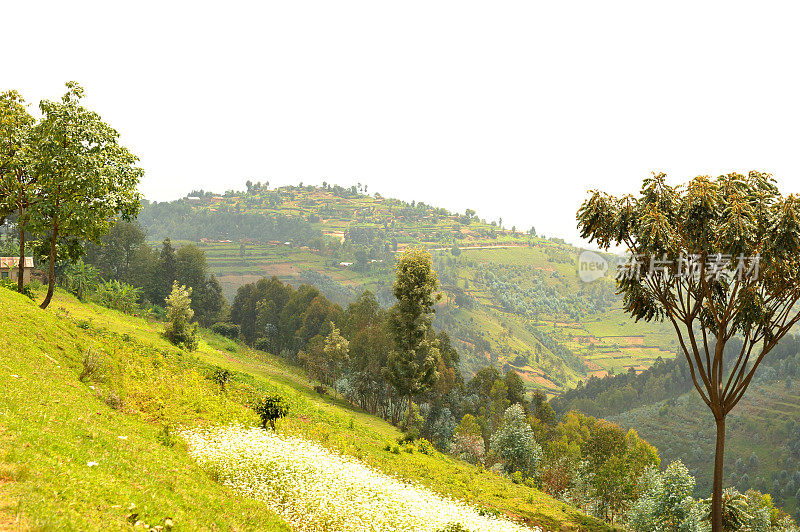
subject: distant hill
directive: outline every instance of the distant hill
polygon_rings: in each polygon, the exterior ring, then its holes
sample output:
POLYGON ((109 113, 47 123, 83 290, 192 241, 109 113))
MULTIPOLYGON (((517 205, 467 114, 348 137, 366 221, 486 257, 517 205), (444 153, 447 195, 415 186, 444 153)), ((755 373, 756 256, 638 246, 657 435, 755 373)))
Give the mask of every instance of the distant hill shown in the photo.
POLYGON ((529 388, 541 388, 555 395, 590 377, 648 368, 658 357, 673 358, 674 342, 665 325, 635 324, 622 313, 610 278, 586 284, 578 280, 576 260, 580 250, 557 238, 539 237, 533 228, 508 228, 480 219, 474 210, 456 213, 420 202, 407 202, 366 193, 366 188, 293 186, 270 189, 264 185, 250 183, 247 191, 229 191, 222 195, 196 190, 183 199, 161 203, 146 202, 139 218, 154 244, 165 237, 196 243, 205 251, 212 271, 218 276, 229 300, 239 286, 273 274, 285 282, 314 284, 332 300, 344 305, 355 299, 363 290, 370 289, 384 306, 392 303, 391 285, 395 255, 411 244, 431 250, 444 296, 437 309, 437 327, 448 331, 462 355, 462 370, 468 376, 488 362, 503 370, 514 369, 524 378, 529 388))

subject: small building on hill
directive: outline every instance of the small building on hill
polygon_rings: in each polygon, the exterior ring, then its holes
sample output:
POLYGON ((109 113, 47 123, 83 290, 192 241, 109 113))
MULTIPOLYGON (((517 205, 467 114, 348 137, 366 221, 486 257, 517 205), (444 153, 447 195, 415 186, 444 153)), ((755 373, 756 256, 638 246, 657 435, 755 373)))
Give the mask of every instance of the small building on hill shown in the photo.
MULTIPOLYGON (((19 273, 19 257, 0 257, 0 278, 5 279, 9 279, 17 282, 19 273)), ((34 266, 32 257, 25 257, 25 266, 23 279, 24 283, 30 282, 31 274, 34 266)))

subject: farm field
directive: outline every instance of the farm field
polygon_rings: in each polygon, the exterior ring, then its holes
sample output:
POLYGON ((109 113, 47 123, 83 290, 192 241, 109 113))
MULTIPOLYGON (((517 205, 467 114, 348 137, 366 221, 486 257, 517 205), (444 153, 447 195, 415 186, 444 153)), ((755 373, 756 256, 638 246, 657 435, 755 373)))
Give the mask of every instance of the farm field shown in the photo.
POLYGON ((140 219, 155 247, 164 236, 172 236, 175 244, 193 243, 205 252, 211 271, 218 277, 227 300, 232 301, 238 287, 269 275, 293 284, 310 283, 344 307, 366 289, 372 291, 384 307, 393 304, 391 286, 395 256, 409 245, 422 246, 431 252, 441 285, 442 299, 437 307, 436 327, 447 332, 461 352, 462 370, 467 377, 488 362, 503 370, 515 369, 530 389, 539 388, 555 395, 589 377, 648 368, 658 358, 674 358, 674 338, 666 324, 636 324, 622 312, 611 280, 607 278, 586 285, 577 278, 577 258, 580 251, 558 239, 547 239, 481 219, 471 211, 462 215, 422 204, 411 204, 338 187, 286 187, 270 190, 255 184, 246 192, 233 192, 220 196, 200 191, 176 202, 146 205, 140 219), (247 232, 244 228, 271 216, 289 229, 273 233, 247 232), (195 216, 195 224, 185 221, 195 216))
POLYGON ((0 522, 40 529, 125 529, 134 520, 161 526, 169 518, 175 530, 230 529, 288 530, 286 523, 265 505, 222 485, 194 462, 180 435, 187 430, 234 424, 253 426, 258 420, 247 405, 262 393, 280 393, 290 405, 290 416, 278 422, 278 434, 301 438, 397 479, 411 481, 438 495, 478 508, 491 509, 519 523, 554 530, 603 530, 607 527, 539 491, 434 451, 396 454, 385 449, 401 435, 396 428, 329 395, 321 397, 297 369, 284 366, 278 359, 204 331, 198 351, 190 354, 175 348, 162 337, 163 324, 80 302, 59 290, 49 310, 43 311, 26 297, 2 288, 0 292, 0 319, 19 327, 0 331, 0 393, 6 402, 0 416, 2 435, 0 439, 0 522), (218 367, 235 372, 224 391, 208 377, 218 367))

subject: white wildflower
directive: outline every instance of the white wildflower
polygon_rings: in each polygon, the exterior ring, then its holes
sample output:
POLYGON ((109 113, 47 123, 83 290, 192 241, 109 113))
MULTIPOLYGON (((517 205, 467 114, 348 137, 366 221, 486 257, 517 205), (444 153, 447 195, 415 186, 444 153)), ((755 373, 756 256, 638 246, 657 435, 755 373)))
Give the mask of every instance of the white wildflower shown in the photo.
POLYGON ((302 532, 324 530, 335 532, 365 531, 380 532, 433 532, 453 523, 459 523, 468 530, 475 532, 530 532, 531 529, 504 519, 479 515, 475 509, 461 502, 443 497, 426 488, 403 482, 372 469, 353 458, 335 454, 316 444, 301 438, 282 436, 270 431, 240 427, 227 427, 184 433, 191 454, 203 467, 213 470, 220 480, 245 495, 264 502, 287 521, 294 529, 302 532))

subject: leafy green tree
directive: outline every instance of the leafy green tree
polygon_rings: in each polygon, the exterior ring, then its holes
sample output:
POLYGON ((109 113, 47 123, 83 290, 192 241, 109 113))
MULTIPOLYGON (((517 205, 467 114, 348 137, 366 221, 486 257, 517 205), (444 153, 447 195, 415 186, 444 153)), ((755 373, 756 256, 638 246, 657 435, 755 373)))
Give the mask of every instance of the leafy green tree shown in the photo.
POLYGON ((482 427, 476 418, 470 414, 465 414, 460 422, 454 430, 453 441, 451 447, 451 453, 461 459, 474 464, 483 464, 486 449, 485 446, 485 441, 482 435, 482 427))
POLYGON ((693 515, 696 504, 692 497, 695 484, 695 480, 681 460, 671 463, 662 474, 656 467, 649 467, 639 480, 639 496, 628 512, 627 519, 629 525, 635 532, 681 532, 695 529, 693 515))
POLYGON ((119 134, 98 115, 80 105, 85 90, 75 82, 68 82, 66 93, 59 102, 45 100, 40 103, 42 118, 33 131, 35 173, 39 192, 36 209, 32 211, 31 226, 47 234, 48 248, 48 292, 40 307, 46 308, 51 301, 55 284, 55 263, 60 258, 73 261, 83 254, 82 242, 97 242, 119 218, 131 220, 140 209, 140 195, 135 188, 144 172, 135 165, 139 159, 119 143, 119 134))
POLYGON ((331 333, 325 339, 324 351, 327 361, 332 366, 333 380, 335 381, 341 369, 349 360, 349 341, 340 334, 340 330, 336 327, 334 323, 330 322, 331 333))
POLYGON ((433 306, 440 296, 435 292, 438 288, 438 279, 432 267, 430 254, 422 249, 411 247, 404 252, 396 264, 396 278, 393 289, 397 302, 392 310, 390 319, 395 348, 390 354, 385 374, 386 378, 397 391, 399 395, 406 397, 409 411, 408 420, 412 417, 411 413, 413 397, 430 389, 438 379, 437 367, 439 354, 436 340, 431 338, 431 316, 434 311, 433 306))
POLYGON ((25 264, 26 227, 29 216, 29 210, 37 198, 36 177, 31 166, 31 135, 34 119, 27 111, 24 99, 15 91, 0 93, 0 222, 9 214, 16 213, 16 223, 19 237, 18 291, 23 292, 25 264))
POLYGON ((538 464, 542 457, 542 450, 538 443, 534 440, 532 428, 528 423, 521 405, 515 403, 504 412, 502 425, 499 430, 491 436, 491 447, 504 462, 504 469, 509 475, 518 471, 531 478, 535 475, 538 464))
POLYGON ((152 302, 160 305, 168 297, 177 278, 177 259, 175 249, 172 245, 169 237, 164 239, 157 264, 157 271, 155 271, 153 277, 155 281, 151 300, 152 302))
POLYGON ((88 244, 87 249, 87 262, 98 268, 105 279, 114 279, 129 283, 132 282, 132 273, 135 267, 137 253, 141 247, 145 246, 146 234, 138 223, 119 220, 107 233, 100 238, 99 244, 88 244))
POLYGON ((257 401, 253 406, 254 409, 261 419, 262 423, 262 428, 266 429, 268 424, 273 431, 275 428, 275 421, 287 416, 289 411, 289 406, 285 400, 280 395, 268 395, 257 401))
POLYGON ((670 321, 676 332, 681 350, 689 364, 693 385, 714 416, 717 431, 711 520, 713 532, 723 531, 723 475, 726 415, 739 403, 764 358, 800 319, 796 304, 800 298, 800 196, 782 196, 770 175, 752 171, 748 175, 730 174, 712 178, 700 175, 682 187, 669 186, 663 173, 644 180, 640 196, 615 197, 594 190, 577 214, 581 235, 606 250, 613 245, 625 245, 633 257, 620 272, 618 283, 625 310, 636 319, 670 321), (737 334, 742 339, 741 350, 730 359, 725 359, 726 345, 737 334))
POLYGON ((175 281, 170 295, 166 298, 168 323, 165 330, 165 335, 172 343, 183 347, 188 350, 194 350, 197 346, 196 329, 196 325, 191 323, 194 313, 191 307, 191 297, 192 289, 184 286, 180 285, 175 281))

